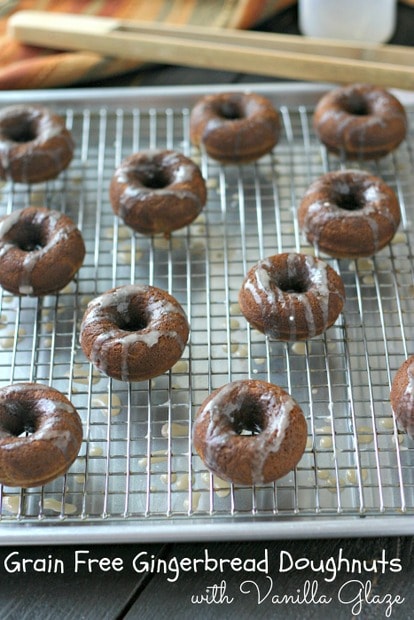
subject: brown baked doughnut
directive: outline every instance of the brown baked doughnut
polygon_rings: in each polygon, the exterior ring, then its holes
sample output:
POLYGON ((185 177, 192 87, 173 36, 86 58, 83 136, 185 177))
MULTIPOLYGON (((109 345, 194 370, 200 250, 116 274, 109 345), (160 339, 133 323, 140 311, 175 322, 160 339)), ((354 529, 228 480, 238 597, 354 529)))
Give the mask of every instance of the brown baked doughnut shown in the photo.
POLYGON ((281 253, 260 261, 250 269, 245 278, 239 293, 239 303, 241 311, 249 323, 256 329, 273 339, 284 341, 296 341, 308 339, 321 334, 335 322, 343 307, 345 296, 343 281, 333 268, 318 258, 298 253, 281 253))
POLYGON ((110 186, 110 198, 113 210, 126 224, 134 230, 145 235, 163 233, 167 235, 173 231, 188 225, 198 216, 206 202, 207 192, 205 182, 197 165, 183 154, 170 150, 147 150, 129 156, 122 162, 113 175, 110 186))
POLYGON ((110 290, 90 302, 82 320, 80 338, 82 348, 87 358, 103 373, 113 378, 123 381, 142 381, 160 375, 172 367, 181 357, 189 336, 189 327, 185 313, 178 301, 165 291, 153 286, 125 285, 110 290))
POLYGON ((310 243, 317 247, 320 251, 335 257, 352 258, 371 256, 387 245, 393 237, 400 223, 401 217, 399 202, 393 190, 380 178, 360 170, 332 171, 315 180, 304 194, 298 212, 299 225, 310 243))
POLYGON ((0 220, 0 285, 6 290, 16 295, 44 296, 59 291, 71 281, 83 262, 85 254, 85 247, 81 233, 70 218, 65 214, 45 208, 28 207, 14 212, 0 220))
POLYGON ((223 93, 204 96, 196 103, 191 112, 190 121, 190 138, 193 144, 199 147, 203 147, 210 157, 224 164, 235 164, 252 162, 271 151, 278 141, 280 132, 280 116, 269 100, 263 96, 251 93, 223 93))
POLYGON ((38 383, 19 383, 0 388, 0 482, 5 485, 24 488, 41 486, 53 480, 67 471, 78 455, 82 441, 82 425, 80 417, 71 402, 61 393, 53 388, 38 383))
POLYGON ((278 386, 260 380, 239 380, 227 384, 210 394, 198 410, 193 427, 193 441, 195 449, 209 470, 221 478, 240 485, 265 484, 283 477, 297 465, 305 450, 307 439, 307 425, 302 410, 290 395, 278 386))
POLYGON ((65 126, 64 119, 53 113, 45 107, 37 105, 19 104, 6 107, 0 111, 0 179, 11 179, 16 182, 29 183, 38 183, 54 178, 69 165, 73 157, 74 149, 74 143, 70 132, 65 126))
POLYGON ((414 356, 410 356, 398 369, 394 377, 391 388, 390 399, 393 412, 398 425, 402 430, 406 431, 410 438, 414 439, 414 356))
POLYGON ((404 139, 407 131, 407 118, 404 108, 398 99, 388 91, 368 84, 354 84, 336 88, 322 97, 316 107, 313 119, 314 128, 319 139, 329 150, 348 158, 369 159, 380 158, 397 148, 404 139))

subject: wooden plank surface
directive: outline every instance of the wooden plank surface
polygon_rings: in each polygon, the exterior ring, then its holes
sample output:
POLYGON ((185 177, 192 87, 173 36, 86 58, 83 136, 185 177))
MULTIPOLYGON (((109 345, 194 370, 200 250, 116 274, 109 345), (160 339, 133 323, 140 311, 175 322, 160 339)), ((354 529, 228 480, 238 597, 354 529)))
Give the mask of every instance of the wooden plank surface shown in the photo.
POLYGON ((414 595, 412 591, 413 564, 412 555, 412 540, 406 538, 319 541, 277 541, 241 543, 171 546, 168 557, 173 565, 185 558, 203 558, 207 552, 212 567, 215 560, 244 560, 245 570, 234 570, 227 564, 211 573, 202 566, 200 573, 189 572, 181 575, 175 583, 167 583, 164 575, 155 573, 125 617, 129 620, 138 618, 179 619, 201 618, 205 620, 223 620, 259 618, 282 618, 286 620, 322 618, 342 620, 358 617, 365 618, 385 618, 389 611, 391 618, 413 618, 414 595), (261 572, 266 551, 268 555, 268 575, 261 572), (394 567, 401 565, 403 571, 394 573, 390 566, 391 561, 394 567), (364 570, 365 563, 375 571, 364 570))
POLYGON ((141 588, 145 587, 148 575, 138 573, 132 569, 134 557, 144 552, 150 557, 162 557, 168 548, 161 545, 101 545, 88 547, 80 546, 44 547, 0 547, 0 620, 107 620, 124 617, 125 610, 136 600, 141 588))
POLYGON ((291 541, 277 541, 155 545, 128 545, 2 548, 0 552, 0 616, 2 620, 116 620, 153 619, 162 620, 200 618, 207 620, 262 618, 311 619, 391 618, 408 620, 414 617, 414 594, 412 584, 414 575, 413 544, 412 538, 392 538, 291 541))

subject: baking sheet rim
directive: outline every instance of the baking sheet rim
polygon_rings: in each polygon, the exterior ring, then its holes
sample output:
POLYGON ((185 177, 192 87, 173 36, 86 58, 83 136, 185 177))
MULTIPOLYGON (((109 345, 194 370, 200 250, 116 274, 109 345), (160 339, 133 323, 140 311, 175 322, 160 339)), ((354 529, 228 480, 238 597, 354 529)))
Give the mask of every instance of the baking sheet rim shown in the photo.
MULTIPOLYGON (((227 517, 223 519, 200 517, 191 522, 190 517, 158 519, 116 519, 111 522, 94 520, 75 522, 71 521, 35 523, 2 522, 0 528, 0 546, 52 544, 148 543, 225 540, 294 539, 313 538, 414 535, 414 520, 410 514, 392 515, 372 515, 361 513, 360 515, 344 516, 339 514, 326 516, 274 517, 255 519, 227 517)), ((303 82, 286 82, 268 83, 246 84, 152 87, 71 88, 63 90, 24 90, 0 92, 0 105, 43 102, 49 105, 73 105, 81 107, 92 103, 111 106, 116 104, 153 107, 159 104, 165 105, 172 101, 179 103, 185 101, 188 105, 202 94, 227 91, 252 91, 264 94, 284 97, 282 104, 291 105, 312 105, 326 92, 333 88, 333 84, 318 84, 303 82)), ((414 104, 414 92, 391 89, 404 105, 414 104)))

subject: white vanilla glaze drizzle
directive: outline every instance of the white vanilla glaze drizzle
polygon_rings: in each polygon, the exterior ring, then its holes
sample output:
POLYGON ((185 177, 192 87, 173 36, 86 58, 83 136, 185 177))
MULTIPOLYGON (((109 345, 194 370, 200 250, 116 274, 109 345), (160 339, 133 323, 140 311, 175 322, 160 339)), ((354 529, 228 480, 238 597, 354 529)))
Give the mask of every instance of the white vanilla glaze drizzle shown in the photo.
POLYGON ((411 363, 407 365, 407 386, 405 392, 405 394, 414 400, 414 358, 411 363))
POLYGON ((16 514, 18 514, 21 509, 21 500, 20 496, 9 495, 5 495, 2 501, 2 505, 4 509, 11 513, 16 514))
POLYGON ((141 199, 143 200, 147 198, 149 194, 155 193, 158 195, 165 197, 176 197, 182 199, 191 199, 200 202, 199 197, 193 192, 189 190, 179 190, 171 188, 170 189, 164 188, 158 188, 134 187, 127 185, 122 194, 121 215, 125 216, 125 209, 129 207, 127 203, 129 198, 137 199, 141 199))
MULTIPOLYGON (((206 434, 206 444, 205 461, 208 468, 220 475, 219 456, 221 449, 229 444, 238 433, 232 428, 238 413, 242 407, 249 392, 249 386, 236 381, 225 386, 214 396, 203 411, 201 419, 196 419, 194 427, 195 433, 199 422, 206 417, 209 421, 206 434), (227 420, 226 429, 223 428, 223 419, 227 420)), ((295 405, 295 401, 287 394, 279 400, 273 393, 264 393, 259 398, 264 410, 271 412, 266 420, 266 426, 258 434, 246 437, 246 441, 254 441, 255 445, 254 456, 251 463, 251 472, 253 483, 258 484, 263 483, 263 470, 269 454, 278 452, 285 436, 285 432, 290 423, 290 413, 295 405)))
POLYGON ((63 506, 60 500, 53 498, 46 498, 44 501, 43 506, 45 510, 51 510, 58 513, 68 514, 72 514, 76 513, 77 509, 76 505, 69 503, 64 502, 63 506))
POLYGON ((2 139, 0 142, 0 164, 4 171, 6 171, 9 169, 10 161, 10 152, 15 143, 2 139))
MULTIPOLYGON (((355 117, 341 110, 333 109, 326 109, 322 116, 318 119, 318 125, 323 132, 323 127, 327 122, 331 127, 333 121, 336 135, 340 137, 346 137, 348 133, 348 129, 352 130, 352 126, 355 122, 355 117)), ((365 141, 365 135, 367 130, 371 131, 377 127, 383 128, 384 124, 381 118, 377 116, 370 115, 365 117, 364 125, 357 128, 360 133, 360 141, 362 145, 365 141)))

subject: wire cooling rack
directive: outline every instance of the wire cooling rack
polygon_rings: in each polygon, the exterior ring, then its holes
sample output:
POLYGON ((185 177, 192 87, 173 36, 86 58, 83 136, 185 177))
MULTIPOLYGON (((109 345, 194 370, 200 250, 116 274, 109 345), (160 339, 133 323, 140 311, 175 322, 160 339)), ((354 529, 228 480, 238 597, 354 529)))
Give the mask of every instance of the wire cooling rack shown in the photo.
MULTIPOLYGON (((247 325, 236 302, 245 271, 262 258, 283 251, 313 252, 297 228, 296 210, 303 192, 315 177, 345 164, 327 153, 314 136, 311 121, 313 105, 325 88, 280 85, 253 87, 271 98, 281 113, 283 131, 275 151, 252 165, 223 167, 196 151, 189 143, 189 115, 192 104, 205 89, 74 91, 15 95, 16 100, 45 101, 64 116, 78 146, 71 167, 53 182, 32 186, 3 184, 0 197, 1 214, 29 205, 42 205, 68 213, 82 230, 87 249, 86 260, 76 279, 58 295, 37 299, 0 294, 0 385, 23 381, 37 381, 58 388, 71 399, 83 419, 84 439, 80 455, 66 476, 38 489, 1 488, 0 543, 74 542, 294 537, 414 532, 414 444, 398 431, 391 413, 388 391, 395 371, 414 348, 413 245, 414 162, 411 136, 395 153, 376 163, 352 163, 382 176, 397 192, 402 212, 402 225, 391 244, 370 260, 327 260, 341 275, 346 286, 347 304, 337 323, 323 335, 305 343, 273 343, 247 325), (289 391, 303 408, 310 433, 306 450, 296 470, 276 483, 253 488, 234 487, 209 474, 192 448, 191 425, 195 411, 210 391, 232 380, 251 377, 271 381, 289 391), (167 373, 149 382, 128 384, 102 377, 86 360, 79 346, 79 325, 88 301, 111 287, 132 282, 153 284, 171 292, 185 308, 191 325, 191 337, 181 360, 167 373), (137 150, 154 147, 178 149, 199 163, 208 186, 208 205, 194 223, 166 238, 135 235, 112 214, 107 191, 113 171, 122 158, 137 150)), ((1 95, 0 104, 13 103, 13 94, 1 95)), ((414 109, 407 103, 407 111, 414 126, 414 109)))

